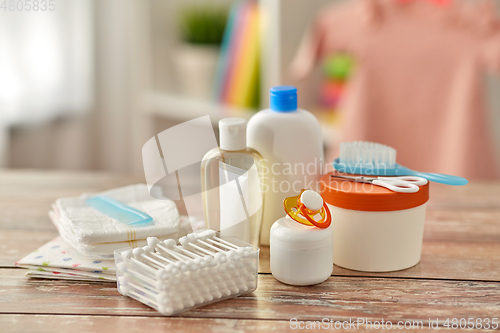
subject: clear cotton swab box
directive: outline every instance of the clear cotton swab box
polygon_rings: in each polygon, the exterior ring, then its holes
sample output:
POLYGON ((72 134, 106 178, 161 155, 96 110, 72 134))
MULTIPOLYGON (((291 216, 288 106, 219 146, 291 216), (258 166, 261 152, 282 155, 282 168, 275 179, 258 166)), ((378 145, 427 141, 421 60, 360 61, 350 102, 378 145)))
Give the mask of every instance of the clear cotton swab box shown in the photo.
POLYGON ((118 291, 122 294, 133 298, 155 309, 162 314, 168 316, 175 315, 188 310, 252 292, 257 288, 258 265, 259 249, 249 244, 237 239, 221 235, 210 229, 202 232, 192 233, 179 239, 180 246, 173 240, 160 241, 152 236, 147 239, 148 245, 141 248, 119 250, 115 251, 115 259, 118 291))

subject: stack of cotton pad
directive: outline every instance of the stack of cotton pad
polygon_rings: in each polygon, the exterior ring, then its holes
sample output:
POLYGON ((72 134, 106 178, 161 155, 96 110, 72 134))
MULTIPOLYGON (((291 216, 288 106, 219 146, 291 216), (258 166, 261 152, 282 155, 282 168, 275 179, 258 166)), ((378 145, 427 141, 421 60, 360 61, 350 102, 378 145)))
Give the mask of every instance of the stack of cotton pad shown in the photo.
POLYGON ((158 200, 151 197, 146 184, 136 184, 91 195, 87 194, 78 197, 57 199, 49 215, 64 240, 83 255, 98 259, 112 259, 114 250, 126 247, 132 248, 147 245, 146 238, 152 236, 165 239, 177 237, 179 230, 180 220, 179 213, 174 202, 170 200, 158 200), (135 226, 125 224, 109 216, 86 204, 85 200, 95 195, 105 196, 130 206, 151 216, 154 220, 147 225, 135 226))
POLYGON ((258 261, 259 249, 237 239, 222 236, 214 231, 208 230, 179 238, 181 245, 177 245, 173 239, 160 242, 157 238, 151 237, 147 239, 148 245, 141 248, 119 250, 115 251, 115 261, 118 290, 121 294, 131 297, 155 309, 162 314, 168 316, 177 314, 198 307, 241 295, 254 291, 257 287, 258 261))

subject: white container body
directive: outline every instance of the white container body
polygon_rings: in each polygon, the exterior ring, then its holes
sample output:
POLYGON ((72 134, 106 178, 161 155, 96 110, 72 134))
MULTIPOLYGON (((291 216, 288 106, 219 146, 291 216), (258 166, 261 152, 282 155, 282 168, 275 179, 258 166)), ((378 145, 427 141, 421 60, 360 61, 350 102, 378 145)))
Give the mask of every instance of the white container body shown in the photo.
POLYGON ((384 272, 402 270, 413 266, 420 262, 425 219, 426 203, 411 209, 392 211, 359 211, 340 208, 328 204, 332 218, 332 227, 334 243, 333 252, 333 260, 334 264, 348 269, 369 272, 384 272))
POLYGON ((283 201, 286 197, 295 196, 304 188, 313 189, 320 178, 324 157, 320 125, 314 115, 302 109, 290 112, 278 112, 267 109, 259 112, 250 119, 247 126, 247 145, 256 150, 262 155, 265 163, 264 179, 265 183, 264 213, 262 223, 260 241, 262 245, 269 245, 270 229, 273 223, 283 216, 283 201))
POLYGON ((283 217, 274 223, 271 229, 270 248, 270 264, 271 272, 275 278, 281 282, 292 285, 312 285, 320 283, 326 280, 330 277, 333 270, 333 242, 331 225, 329 228, 321 229, 316 227, 303 225, 288 218, 283 217))

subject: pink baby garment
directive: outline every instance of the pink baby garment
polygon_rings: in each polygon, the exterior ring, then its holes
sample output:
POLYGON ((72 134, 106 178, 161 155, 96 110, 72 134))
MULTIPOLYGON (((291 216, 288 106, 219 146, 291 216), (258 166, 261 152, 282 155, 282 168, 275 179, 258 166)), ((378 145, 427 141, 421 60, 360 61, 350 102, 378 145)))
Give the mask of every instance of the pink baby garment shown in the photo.
MULTIPOLYGON (((487 70, 500 73, 500 23, 495 10, 485 2, 467 4, 456 1, 446 6, 440 6, 430 1, 360 0, 332 6, 320 12, 300 48, 294 63, 295 74, 300 77, 308 74, 320 57, 339 51, 348 52, 356 58, 356 68, 340 108, 344 118, 341 139, 345 141, 363 140, 379 142, 397 148, 397 163, 421 171, 446 173, 473 179, 494 179, 500 176, 494 148, 493 134, 489 128, 483 100, 482 74, 487 70)), ((336 150, 333 146, 327 157, 331 161, 335 157, 336 150)))

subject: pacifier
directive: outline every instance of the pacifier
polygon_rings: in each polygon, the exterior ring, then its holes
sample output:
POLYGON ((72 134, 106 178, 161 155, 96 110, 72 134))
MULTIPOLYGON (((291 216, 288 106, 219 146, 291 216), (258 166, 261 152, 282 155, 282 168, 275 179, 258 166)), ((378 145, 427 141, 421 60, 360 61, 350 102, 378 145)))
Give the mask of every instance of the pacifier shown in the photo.
POLYGON ((302 189, 298 196, 290 197, 283 200, 284 209, 288 216, 297 222, 305 225, 314 226, 321 228, 328 228, 331 223, 331 214, 322 197, 316 191, 302 189))

